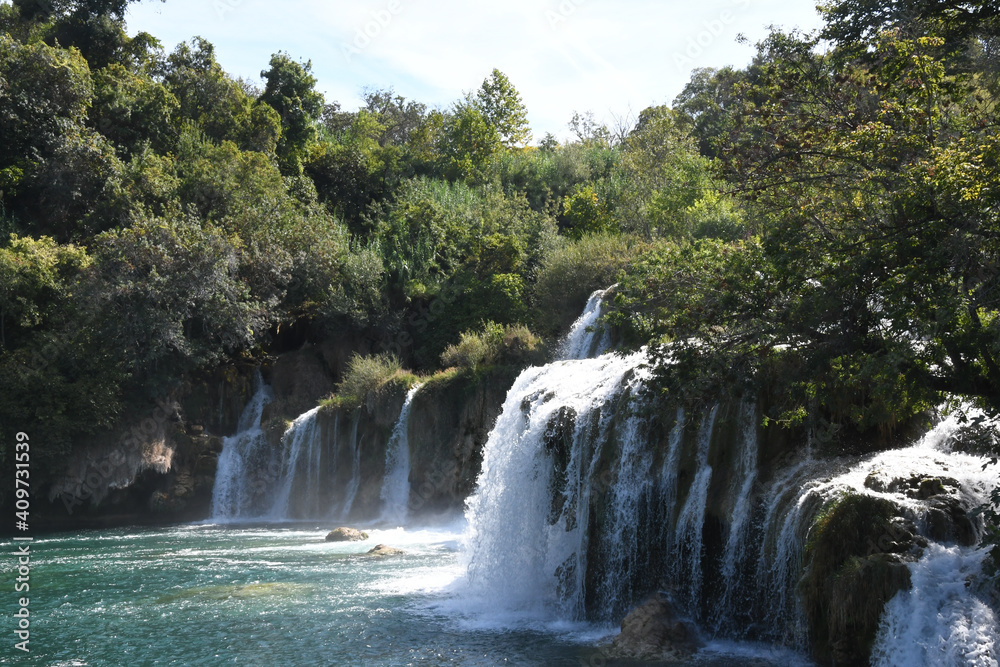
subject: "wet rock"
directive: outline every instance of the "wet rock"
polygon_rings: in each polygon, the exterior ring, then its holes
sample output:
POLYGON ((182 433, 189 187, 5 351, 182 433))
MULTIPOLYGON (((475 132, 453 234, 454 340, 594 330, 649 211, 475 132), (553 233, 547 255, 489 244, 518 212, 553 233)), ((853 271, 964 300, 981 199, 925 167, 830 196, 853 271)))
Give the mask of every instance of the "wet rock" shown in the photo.
POLYGON ((367 555, 381 557, 403 555, 407 552, 400 549, 394 548, 383 544, 379 544, 367 552, 367 555))
POLYGON ((329 542, 347 542, 362 541, 368 539, 369 535, 365 532, 353 528, 343 527, 339 527, 327 534, 325 540, 329 542))
POLYGON ((909 589, 911 584, 910 572, 903 557, 897 554, 879 553, 862 558, 858 557, 851 558, 839 571, 830 592, 828 618, 829 654, 834 665, 866 665, 885 604, 900 591, 909 589))
POLYGON ((868 475, 864 483, 867 488, 882 493, 899 493, 913 499, 924 500, 943 494, 951 495, 959 493, 960 484, 957 480, 946 477, 932 477, 914 476, 907 478, 889 478, 877 471, 868 475))
POLYGON ((910 587, 910 575, 906 563, 918 557, 921 543, 914 524, 904 516, 902 508, 889 500, 863 494, 847 494, 821 512, 810 531, 799 588, 809 626, 813 656, 821 664, 854 665, 867 664, 886 603, 898 592, 910 587))
POLYGON ((928 500, 927 529, 928 535, 931 539, 942 542, 955 542, 963 546, 973 546, 979 541, 976 527, 961 499, 952 496, 942 495, 937 495, 928 500))
POLYGON ((553 471, 549 489, 551 501, 549 516, 549 525, 554 525, 562 513, 567 496, 565 490, 567 479, 567 471, 572 452, 573 440, 576 425, 577 413, 573 408, 564 406, 553 415, 546 427, 544 437, 545 451, 552 457, 553 465, 553 471))
POLYGON ((687 660, 697 651, 701 643, 692 627, 680 620, 672 604, 663 594, 657 594, 627 615, 621 625, 621 633, 615 638, 609 651, 609 657, 651 660, 687 660))

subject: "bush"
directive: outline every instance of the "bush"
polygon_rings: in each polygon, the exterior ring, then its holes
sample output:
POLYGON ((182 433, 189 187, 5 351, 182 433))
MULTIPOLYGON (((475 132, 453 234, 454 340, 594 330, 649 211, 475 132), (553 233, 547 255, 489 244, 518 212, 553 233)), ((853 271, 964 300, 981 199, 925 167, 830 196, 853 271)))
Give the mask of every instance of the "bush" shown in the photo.
POLYGON ((579 315, 590 294, 596 290, 609 287, 617 281, 618 274, 630 264, 633 258, 643 251, 645 244, 635 237, 601 234, 594 234, 566 243, 548 255, 543 264, 534 291, 534 321, 536 329, 549 336, 557 336, 566 330, 579 315))
POLYGON ((540 356, 542 341, 525 326, 520 324, 509 326, 500 325, 493 322, 486 322, 480 332, 468 331, 462 333, 457 344, 449 345, 441 356, 442 364, 446 367, 456 367, 475 370, 479 367, 499 364, 512 365, 529 363, 540 356))
POLYGON ((341 382, 337 387, 336 395, 340 403, 358 405, 365 401, 368 397, 376 395, 391 381, 398 375, 403 373, 400 360, 395 355, 385 354, 366 356, 355 354, 348 363, 348 367, 341 382))

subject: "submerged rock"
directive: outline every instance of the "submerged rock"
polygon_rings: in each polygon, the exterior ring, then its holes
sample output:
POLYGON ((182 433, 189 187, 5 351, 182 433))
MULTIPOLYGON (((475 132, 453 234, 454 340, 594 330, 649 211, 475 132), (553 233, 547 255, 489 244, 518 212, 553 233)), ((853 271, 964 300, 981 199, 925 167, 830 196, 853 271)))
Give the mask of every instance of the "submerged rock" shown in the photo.
POLYGON ((701 643, 692 627, 680 620, 672 604, 663 594, 656 594, 624 618, 621 625, 621 632, 614 640, 607 654, 612 658, 626 658, 648 660, 687 660, 697 651, 701 643))
POLYGON ((339 527, 327 534, 325 540, 329 542, 347 542, 362 541, 368 539, 369 535, 365 532, 353 528, 339 527))
POLYGON ((383 544, 379 544, 369 551, 368 551, 366 555, 382 557, 400 555, 404 555, 406 552, 400 549, 394 548, 383 544))

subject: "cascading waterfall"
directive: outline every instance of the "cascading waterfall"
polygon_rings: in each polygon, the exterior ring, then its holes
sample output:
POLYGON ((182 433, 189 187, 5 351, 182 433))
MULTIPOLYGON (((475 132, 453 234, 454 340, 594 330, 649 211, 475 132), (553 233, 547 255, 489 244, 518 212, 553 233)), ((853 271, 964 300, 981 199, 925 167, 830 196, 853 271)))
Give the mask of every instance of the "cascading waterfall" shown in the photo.
POLYGON ((243 410, 238 421, 237 433, 223 439, 223 449, 219 456, 211 506, 211 520, 221 522, 244 518, 262 510, 263 491, 267 486, 267 481, 260 478, 261 471, 267 471, 273 464, 273 454, 260 424, 264 408, 273 398, 273 391, 263 381, 258 372, 255 380, 256 392, 243 410))
MULTIPOLYGON (((578 617, 584 614, 591 479, 603 450, 602 444, 611 437, 621 441, 639 457, 639 419, 628 420, 619 434, 614 434, 614 416, 627 408, 630 384, 638 388, 645 351, 622 357, 609 354, 594 359, 587 356, 608 346, 609 336, 597 326, 606 289, 592 294, 582 315, 577 319, 560 348, 560 361, 523 371, 509 391, 501 413, 487 441, 477 490, 467 502, 467 568, 470 593, 488 607, 540 611, 556 609, 563 616, 578 617)), ((636 498, 626 490, 628 473, 622 475, 620 498, 624 504, 636 498)), ((615 571, 624 573, 629 565, 621 561, 615 571)), ((629 463, 641 468, 643 463, 627 456, 629 463)))
POLYGON ((358 430, 360 422, 360 414, 356 412, 353 419, 351 433, 348 443, 350 450, 351 474, 345 491, 343 504, 340 509, 339 516, 341 520, 347 519, 352 509, 360 487, 361 479, 361 448, 358 436, 358 430))
POLYGON ((554 608, 573 614, 582 608, 581 562, 585 562, 585 542, 588 520, 588 474, 600 452, 593 448, 600 439, 592 434, 609 431, 608 403, 621 395, 625 381, 646 358, 643 352, 624 357, 608 355, 595 359, 564 361, 525 370, 514 383, 485 446, 482 470, 475 493, 468 501, 467 571, 471 594, 490 606, 537 611, 554 608))
MULTIPOLYGON (((246 520, 271 521, 307 520, 349 520, 359 512, 367 515, 379 512, 365 481, 373 472, 363 466, 363 443, 373 442, 360 427, 362 414, 358 410, 346 416, 338 410, 324 417, 321 406, 311 409, 290 423, 277 446, 270 443, 259 425, 263 408, 272 398, 271 389, 259 381, 258 390, 241 417, 238 434, 225 439, 213 493, 213 519, 217 521, 246 520)), ((406 519, 409 490, 409 448, 407 434, 410 406, 418 390, 419 384, 410 390, 387 445, 386 462, 380 497, 382 522, 401 525, 406 519)))
POLYGON ((418 383, 409 390, 387 446, 385 470, 380 496, 382 506, 381 523, 395 526, 404 525, 407 519, 410 489, 410 458, 408 434, 410 409, 413 401, 422 384, 418 383))
MULTIPOLYGON (((500 415, 488 437, 476 490, 467 502, 465 602, 488 613, 511 612, 530 618, 616 620, 647 591, 664 589, 706 636, 763 641, 804 650, 809 647, 809 627, 798 590, 809 534, 821 512, 848 492, 890 499, 926 537, 933 534, 934 506, 899 485, 900 480, 947 476, 955 485, 953 501, 968 509, 984 501, 997 483, 995 470, 982 471, 980 458, 949 450, 948 443, 958 426, 956 418, 942 421, 915 445, 862 458, 820 458, 806 445, 778 457, 758 443, 760 416, 752 400, 727 398, 701 409, 678 407, 644 389, 650 377, 646 353, 593 355, 607 349, 608 334, 599 328, 602 291, 594 294, 561 348, 564 359, 523 371, 509 391, 500 415)), ((259 380, 256 393, 241 415, 238 433, 224 441, 213 498, 213 519, 348 519, 356 505, 388 525, 405 525, 409 492, 409 418, 419 384, 409 390, 388 442, 380 493, 376 499, 366 481, 378 468, 362 455, 359 414, 323 416, 318 408, 299 416, 284 433, 280 448, 268 444, 259 424, 271 390, 259 380)), ((875 648, 874 664, 996 665, 1000 651, 995 604, 969 587, 982 570, 984 551, 928 537, 921 555, 908 563, 913 587, 897 594, 886 607, 875 648)))
MULTIPOLYGON (((946 474, 959 480, 967 507, 982 501, 997 483, 995 472, 981 472, 982 459, 949 451, 941 444, 956 427, 952 419, 941 423, 916 445, 860 459, 822 459, 807 445, 761 468, 757 408, 751 400, 722 402, 699 413, 676 408, 658 415, 643 393, 645 353, 585 358, 597 345, 601 292, 595 293, 561 349, 565 360, 524 371, 509 392, 501 415, 487 441, 478 487, 468 502, 467 586, 470 599, 482 601, 484 609, 554 614, 557 618, 615 619, 644 592, 661 586, 706 631, 719 637, 765 641, 805 650, 810 635, 798 589, 809 532, 822 510, 847 492, 885 496, 912 515, 917 525, 927 527, 928 505, 900 493, 880 493, 864 484, 877 471, 895 476, 946 474)), ((946 664, 995 665, 998 649, 996 617, 988 604, 968 592, 967 581, 981 570, 982 552, 930 540, 923 557, 910 565, 914 589, 898 594, 887 608, 875 656, 884 665, 934 663, 942 654, 946 664), (946 638, 921 643, 913 640, 917 625, 924 636, 946 638)))
POLYGON ((756 422, 757 412, 755 404, 744 402, 741 406, 738 420, 739 426, 739 453, 727 496, 733 499, 729 512, 730 524, 721 561, 720 574, 721 595, 713 610, 713 625, 716 630, 727 625, 734 625, 731 615, 736 597, 741 590, 743 582, 741 576, 747 555, 748 539, 753 505, 752 494, 757 481, 758 449, 757 427, 756 422))
POLYGON ((607 289, 594 292, 590 297, 582 315, 574 322, 569 333, 560 348, 558 357, 563 360, 575 360, 584 359, 596 356, 606 351, 610 345, 610 332, 598 324, 602 313, 603 300, 607 293, 616 286, 607 289))
MULTIPOLYGON (((620 445, 619 460, 614 481, 609 491, 608 513, 605 518, 606 524, 600 546, 605 576, 598 582, 596 596, 600 607, 607 610, 617 609, 634 597, 632 574, 639 568, 637 545, 643 537, 641 521, 637 521, 649 501, 653 483, 650 473, 654 458, 647 444, 647 419, 643 412, 644 405, 641 398, 634 402, 618 436, 620 445)), ((635 399, 640 394, 646 374, 636 372, 627 384, 627 394, 635 399)), ((606 434, 601 441, 607 441, 606 434)))
POLYGON ((872 663, 875 667, 930 664, 952 667, 996 667, 1000 658, 1000 637, 998 633, 998 618, 990 607, 969 590, 969 581, 981 572, 986 554, 985 550, 931 544, 922 559, 911 565, 912 590, 901 592, 888 603, 874 651, 872 663))
POLYGON ((713 469, 708 460, 715 421, 718 411, 718 406, 713 406, 703 420, 699 432, 696 459, 696 472, 687 497, 679 515, 674 536, 674 544, 676 580, 687 582, 687 602, 692 605, 697 605, 700 599, 703 580, 702 561, 704 547, 703 534, 709 489, 712 479, 713 469))
POLYGON ((322 467, 323 460, 317 418, 320 408, 316 407, 295 419, 282 436, 282 446, 287 451, 276 495, 267 518, 274 520, 282 520, 298 516, 304 518, 318 517, 327 514, 328 508, 320 508, 320 489, 325 477, 322 467))

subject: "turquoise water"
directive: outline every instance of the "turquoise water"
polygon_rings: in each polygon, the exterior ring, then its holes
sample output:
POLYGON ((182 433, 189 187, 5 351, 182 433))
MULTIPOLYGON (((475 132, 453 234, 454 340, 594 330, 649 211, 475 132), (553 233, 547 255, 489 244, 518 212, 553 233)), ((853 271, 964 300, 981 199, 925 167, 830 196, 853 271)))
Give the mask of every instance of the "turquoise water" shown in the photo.
MULTIPOLYGON (((42 665, 556 665, 597 667, 618 664, 606 660, 600 648, 614 630, 550 619, 495 615, 467 608, 462 601, 461 531, 457 530, 372 531, 369 541, 350 544, 324 542, 328 526, 223 526, 193 525, 168 528, 87 531, 38 537, 32 544, 30 656, 13 649, 13 634, 7 630, 0 663, 42 665), (364 554, 378 542, 406 550, 406 555, 380 558, 364 554)), ((714 665, 785 665, 795 657, 758 647, 715 645, 696 662, 714 665)), ((13 581, 13 558, 2 559, 3 580, 13 581)), ((11 613, 17 598, 9 592, 11 613)), ((8 540, 3 553, 15 551, 8 540)))

